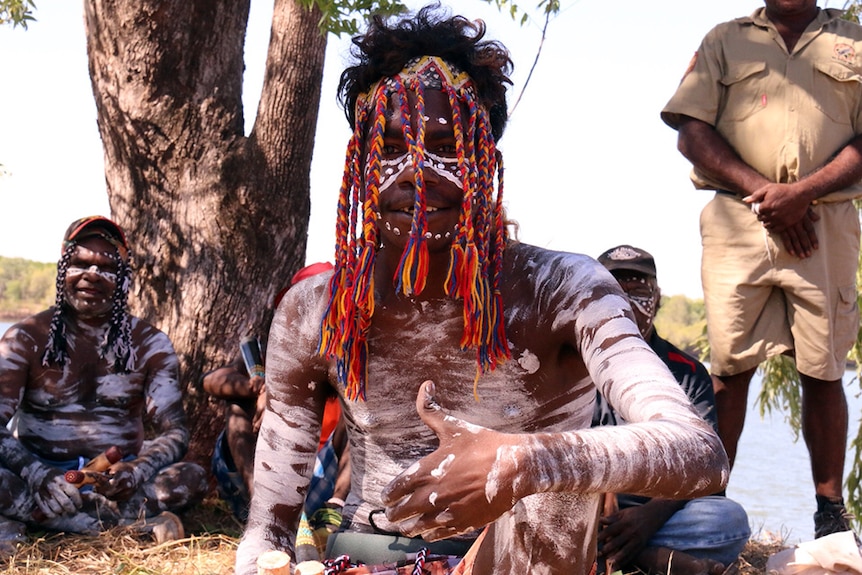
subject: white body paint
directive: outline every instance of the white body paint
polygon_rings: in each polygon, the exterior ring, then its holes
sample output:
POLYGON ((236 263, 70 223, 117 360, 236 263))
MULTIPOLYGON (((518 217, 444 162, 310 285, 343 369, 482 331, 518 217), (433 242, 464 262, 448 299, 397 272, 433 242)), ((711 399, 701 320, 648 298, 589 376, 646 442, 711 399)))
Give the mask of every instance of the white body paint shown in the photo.
MULTIPOLYGON (((491 502, 503 489, 501 472, 516 461, 520 465, 515 492, 531 492, 495 522, 484 543, 493 547, 497 563, 486 571, 503 574, 543 573, 587 575, 594 559, 597 510, 601 493, 609 491, 685 497, 726 479, 727 469, 719 440, 694 411, 672 376, 640 337, 627 301, 614 279, 593 259, 514 243, 507 251, 503 290, 507 333, 513 358, 478 380, 478 403, 471 392, 476 365, 475 354, 457 349, 463 325, 461 302, 440 299, 396 314, 378 305, 369 336, 367 402, 343 402, 351 449, 352 483, 343 517, 353 528, 368 526, 370 511, 383 508, 380 491, 402 472, 418 473, 417 460, 437 449, 437 438, 414 413, 415 400, 421 381, 434 380, 437 400, 449 415, 470 422, 461 429, 475 434, 485 427, 523 437, 517 448, 498 450, 496 466, 488 475, 483 494, 491 502), (595 392, 594 382, 630 425, 589 430, 595 392), (396 333, 375 331, 375 320, 397 326, 396 333)), ((280 505, 300 506, 308 482, 319 425, 317 399, 296 396, 297 389, 307 389, 307 374, 318 374, 343 394, 332 367, 316 356, 320 319, 326 300, 324 277, 305 281, 289 292, 273 323, 267 364, 267 387, 284 404, 271 400, 258 444, 254 497, 248 527, 237 555, 237 574, 253 575, 254 557, 267 548, 291 550, 296 528, 276 520, 280 505)), ((447 471, 454 460, 450 457, 428 474, 457 482, 447 471)), ((399 529, 381 514, 374 514, 375 525, 384 530, 399 529)), ((452 516, 447 508, 439 517, 452 516)))
POLYGON ((162 501, 183 507, 207 491, 206 472, 194 463, 178 463, 185 454, 189 438, 182 403, 178 360, 167 335, 140 319, 131 317, 131 340, 136 358, 129 374, 114 370, 112 358, 100 356, 106 325, 92 326, 64 318, 68 357, 62 369, 56 363, 43 367, 41 359, 47 340, 53 308, 13 325, 0 342, 0 468, 23 478, 26 485, 0 504, 0 515, 30 521, 41 482, 62 479, 62 471, 35 459, 63 462, 89 459, 115 445, 132 462, 126 462, 126 476, 133 475, 130 498, 111 502, 100 495, 92 494, 99 507, 87 506, 77 513, 67 512, 42 524, 55 529, 77 532, 97 532, 103 523, 131 520, 169 508, 162 501), (6 426, 17 414, 16 436, 6 426), (145 429, 153 436, 145 441, 145 429))
POLYGON ((440 478, 445 477, 447 469, 450 467, 455 458, 455 454, 449 454, 441 464, 435 469, 431 473, 433 477, 440 478))

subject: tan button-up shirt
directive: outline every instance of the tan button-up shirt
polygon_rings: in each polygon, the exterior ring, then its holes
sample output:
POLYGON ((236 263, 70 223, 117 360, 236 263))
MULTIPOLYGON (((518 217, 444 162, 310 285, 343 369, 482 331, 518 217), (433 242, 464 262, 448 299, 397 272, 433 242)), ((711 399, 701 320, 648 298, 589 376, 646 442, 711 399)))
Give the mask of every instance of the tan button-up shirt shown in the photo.
MULTIPOLYGON (((673 128, 678 128, 681 114, 713 125, 745 162, 772 181, 782 183, 794 182, 823 166, 851 140, 862 132, 862 27, 841 19, 839 10, 821 9, 789 54, 776 27, 766 16, 764 7, 749 16, 717 25, 705 37, 677 90, 662 112, 662 119, 673 128)), ((862 183, 827 195, 820 201, 841 201, 862 196, 862 183)), ((721 185, 694 169, 691 178, 698 189, 721 189, 721 185)))

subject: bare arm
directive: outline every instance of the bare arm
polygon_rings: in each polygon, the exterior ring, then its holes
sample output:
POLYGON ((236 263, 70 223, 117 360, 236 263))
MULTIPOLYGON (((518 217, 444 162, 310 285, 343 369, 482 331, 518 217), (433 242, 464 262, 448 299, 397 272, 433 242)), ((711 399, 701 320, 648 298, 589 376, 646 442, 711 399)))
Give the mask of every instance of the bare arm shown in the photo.
POLYGON ((239 364, 236 362, 216 369, 206 374, 202 380, 202 388, 209 394, 224 400, 252 399, 258 396, 264 384, 264 378, 259 376, 249 377, 245 372, 244 368, 240 369, 239 364))
POLYGON ((728 190, 746 197, 770 181, 743 161, 720 134, 708 123, 686 116, 681 116, 678 131, 678 149, 696 168, 711 179, 718 181, 728 190))
POLYGON ((625 566, 631 564, 653 536, 676 512, 685 506, 686 501, 654 498, 643 504, 617 510, 613 513, 603 516, 600 520, 600 530, 597 538, 601 548, 600 554, 614 566, 625 566))
MULTIPOLYGON (((82 503, 78 489, 66 482, 61 471, 45 465, 19 442, 7 426, 18 409, 27 385, 30 371, 40 368, 41 359, 38 352, 42 347, 28 329, 16 326, 7 331, 0 343, 0 460, 2 466, 25 479, 39 508, 45 516, 50 517, 76 511, 82 503)), ((30 329, 39 329, 33 327, 31 322, 30 329)))
MULTIPOLYGON (((570 280, 584 285, 560 288, 564 293, 558 306, 545 312, 572 335, 572 343, 580 352, 594 382, 630 425, 551 433, 505 434, 448 416, 437 403, 432 382, 425 382, 417 399, 417 412, 440 439, 439 448, 395 479, 382 493, 390 521, 400 521, 403 533, 437 539, 473 530, 497 519, 521 499, 534 493, 561 492, 588 493, 621 492, 671 498, 695 497, 720 491, 728 478, 728 462, 720 441, 710 426, 700 418, 663 363, 640 337, 626 300, 614 279, 597 264, 577 270, 570 280)), ((566 265, 554 259, 546 265, 566 265)))
POLYGON ((301 306, 295 299, 313 297, 300 289, 294 288, 287 295, 277 311, 272 323, 266 361, 266 405, 257 442, 254 475, 254 494, 244 535, 237 552, 236 571, 237 575, 255 575, 257 557, 265 551, 280 550, 293 554, 295 536, 318 446, 321 420, 329 387, 325 362, 316 354, 320 311, 310 311, 318 321, 309 321, 296 310, 301 306))

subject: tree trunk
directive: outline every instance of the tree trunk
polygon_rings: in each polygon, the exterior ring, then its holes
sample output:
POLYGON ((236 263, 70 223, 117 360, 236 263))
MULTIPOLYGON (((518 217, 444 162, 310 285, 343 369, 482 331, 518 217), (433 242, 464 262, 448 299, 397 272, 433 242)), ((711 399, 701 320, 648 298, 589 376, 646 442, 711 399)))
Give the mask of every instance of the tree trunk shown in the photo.
POLYGON ((206 464, 217 432, 222 426, 221 407, 199 389, 201 374, 236 357, 240 338, 251 333, 266 335, 274 296, 304 263, 310 203, 309 176, 322 77, 326 39, 317 26, 320 12, 300 7, 295 0, 276 0, 264 84, 255 126, 248 138, 243 135, 242 79, 244 43, 250 0, 85 0, 89 66, 104 151, 107 186, 112 215, 126 230, 132 247, 136 272, 131 302, 133 313, 152 322, 170 336, 180 359, 192 440, 190 458, 206 464))

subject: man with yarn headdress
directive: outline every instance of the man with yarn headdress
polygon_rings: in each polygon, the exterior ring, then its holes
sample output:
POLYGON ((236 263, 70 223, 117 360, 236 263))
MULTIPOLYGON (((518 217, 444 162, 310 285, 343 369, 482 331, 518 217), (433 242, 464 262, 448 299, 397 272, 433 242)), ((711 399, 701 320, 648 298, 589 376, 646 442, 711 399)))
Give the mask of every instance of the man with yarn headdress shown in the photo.
POLYGON ((612 276, 592 258, 533 247, 507 239, 502 203, 502 158, 496 147, 506 121, 505 93, 511 61, 502 44, 484 40, 484 24, 450 16, 433 6, 392 22, 376 17, 354 42, 356 64, 343 72, 339 90, 348 120, 353 124, 339 203, 335 271, 300 282, 290 290, 274 315, 267 353, 267 405, 258 439, 250 517, 237 556, 237 574, 253 575, 257 558, 267 550, 291 551, 314 456, 325 399, 335 393, 341 398, 350 444, 352 479, 341 528, 357 542, 356 553, 395 533, 395 547, 414 551, 437 539, 469 550, 456 570, 468 573, 559 573, 586 575, 594 568, 599 494, 610 491, 686 498, 715 492, 723 488, 728 465, 717 436, 695 412, 664 365, 640 338, 627 300, 612 276), (596 383, 632 424, 616 428, 589 429, 596 383))
POLYGON ((167 527, 166 536, 182 534, 182 524, 168 510, 180 510, 202 498, 207 489, 207 474, 198 464, 181 462, 190 440, 181 399, 178 359, 166 334, 126 311, 131 276, 129 247, 121 227, 104 217, 94 216, 75 220, 66 231, 58 267, 56 305, 11 327, 0 341, 0 533, 6 551, 23 538, 25 524, 67 532, 94 533, 117 524, 129 524, 141 518, 156 518, 155 523, 167 527), (115 453, 100 470, 91 471, 88 464, 107 452, 115 453), (90 484, 80 487, 74 482, 83 478, 90 484))

